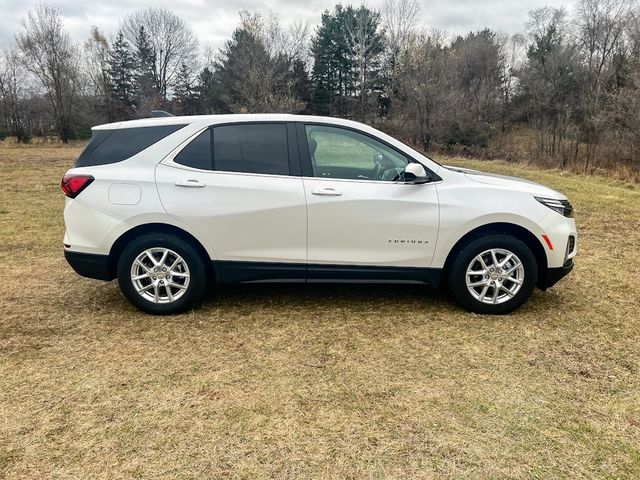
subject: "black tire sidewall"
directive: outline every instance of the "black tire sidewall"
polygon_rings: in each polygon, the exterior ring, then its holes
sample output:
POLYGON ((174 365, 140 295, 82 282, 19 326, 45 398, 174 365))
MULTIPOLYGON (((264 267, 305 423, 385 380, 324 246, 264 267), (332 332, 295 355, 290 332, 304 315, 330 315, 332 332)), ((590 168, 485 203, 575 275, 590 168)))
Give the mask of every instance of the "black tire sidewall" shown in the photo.
POLYGON ((187 241, 177 236, 166 234, 148 234, 132 240, 125 248, 119 258, 117 266, 118 283, 123 294, 135 307, 147 313, 158 315, 165 315, 179 313, 194 307, 202 298, 207 282, 207 270, 202 257, 194 247, 187 241), (189 286, 183 296, 174 302, 166 304, 157 304, 147 300, 137 293, 131 280, 130 273, 132 264, 140 253, 147 249, 157 247, 168 248, 180 255, 186 262, 190 272, 189 286))
POLYGON ((538 266, 534 255, 524 242, 507 234, 492 234, 477 239, 471 242, 462 249, 456 257, 449 276, 449 286, 456 300, 467 309, 473 312, 483 314, 503 314, 513 311, 527 301, 536 285, 538 277, 538 266), (496 248, 501 248, 513 252, 522 262, 524 269, 524 283, 516 295, 506 302, 494 305, 483 303, 474 298, 468 290, 466 284, 466 270, 472 260, 481 252, 496 248))

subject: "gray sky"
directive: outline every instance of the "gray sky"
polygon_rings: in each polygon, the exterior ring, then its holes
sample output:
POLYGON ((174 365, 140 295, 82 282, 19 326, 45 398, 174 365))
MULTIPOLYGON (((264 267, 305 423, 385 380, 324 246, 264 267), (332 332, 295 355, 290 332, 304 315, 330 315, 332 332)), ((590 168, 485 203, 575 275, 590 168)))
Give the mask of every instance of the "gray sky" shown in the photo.
MULTIPOLYGON (((266 14, 271 11, 276 12, 284 25, 297 21, 308 22, 313 27, 319 22, 321 12, 339 3, 335 0, 301 0, 294 2, 283 0, 182 0, 176 1, 160 0, 153 2, 142 0, 59 0, 55 2, 65 19, 66 25, 74 40, 83 41, 87 38, 91 26, 95 25, 108 34, 115 32, 122 17, 130 12, 150 6, 160 6, 170 9, 186 21, 198 36, 202 47, 207 46, 219 48, 230 35, 238 20, 238 11, 242 8, 266 14)), ((422 0, 421 25, 428 29, 435 28, 453 33, 464 33, 482 28, 486 26, 502 32, 513 33, 522 30, 529 10, 546 5, 570 7, 573 1, 566 0, 422 0)), ((39 0, 0 0, 0 46, 4 46, 13 38, 27 12, 37 4, 39 0)), ((371 7, 379 8, 384 0, 371 0, 365 3, 371 7)), ((357 4, 362 3, 356 0, 341 2, 357 4)))

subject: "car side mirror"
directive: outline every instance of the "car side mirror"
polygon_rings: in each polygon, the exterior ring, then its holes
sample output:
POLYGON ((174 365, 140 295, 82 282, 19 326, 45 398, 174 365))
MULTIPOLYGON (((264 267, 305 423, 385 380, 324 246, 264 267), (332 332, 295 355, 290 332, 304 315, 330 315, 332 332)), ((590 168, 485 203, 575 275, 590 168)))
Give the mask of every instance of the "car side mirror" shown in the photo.
POLYGON ((424 167, 419 163, 409 163, 406 167, 403 173, 404 181, 406 183, 413 184, 417 184, 426 183, 430 181, 430 177, 428 176, 426 171, 424 167))

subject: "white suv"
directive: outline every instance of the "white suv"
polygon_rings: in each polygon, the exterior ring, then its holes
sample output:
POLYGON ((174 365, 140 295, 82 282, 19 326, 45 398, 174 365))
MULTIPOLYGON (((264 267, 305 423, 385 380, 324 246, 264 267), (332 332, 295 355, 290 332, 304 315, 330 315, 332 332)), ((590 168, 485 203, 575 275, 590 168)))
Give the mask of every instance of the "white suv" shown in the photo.
POLYGON ((222 283, 245 282, 407 282, 450 287, 457 300, 469 310, 480 313, 505 313, 523 304, 536 286, 546 290, 572 269, 576 246, 576 229, 571 205, 560 192, 523 180, 442 166, 393 138, 366 125, 341 119, 277 114, 150 118, 93 127, 93 138, 61 182, 66 195, 64 253, 76 273, 101 280, 118 279, 122 292, 130 302, 147 313, 166 314, 189 309, 201 298, 209 279, 222 283))

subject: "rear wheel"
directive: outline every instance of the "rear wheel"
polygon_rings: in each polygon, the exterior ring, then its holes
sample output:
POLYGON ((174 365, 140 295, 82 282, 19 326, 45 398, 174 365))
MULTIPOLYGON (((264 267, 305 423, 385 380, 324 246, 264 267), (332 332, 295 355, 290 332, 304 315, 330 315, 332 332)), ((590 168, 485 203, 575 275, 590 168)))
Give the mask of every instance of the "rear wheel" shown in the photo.
POLYGON ((507 313, 521 306, 530 296, 537 282, 538 271, 536 259, 530 249, 519 239, 503 234, 492 234, 473 241, 463 248, 454 261, 449 278, 449 285, 456 299, 466 308, 477 313, 500 314, 507 313))
POLYGON ((207 279, 205 264, 198 252, 190 243, 176 236, 165 234, 148 234, 133 240, 124 250, 119 259, 117 268, 119 285, 126 298, 134 305, 142 311, 153 314, 169 314, 178 313, 193 307, 202 297, 207 279))

